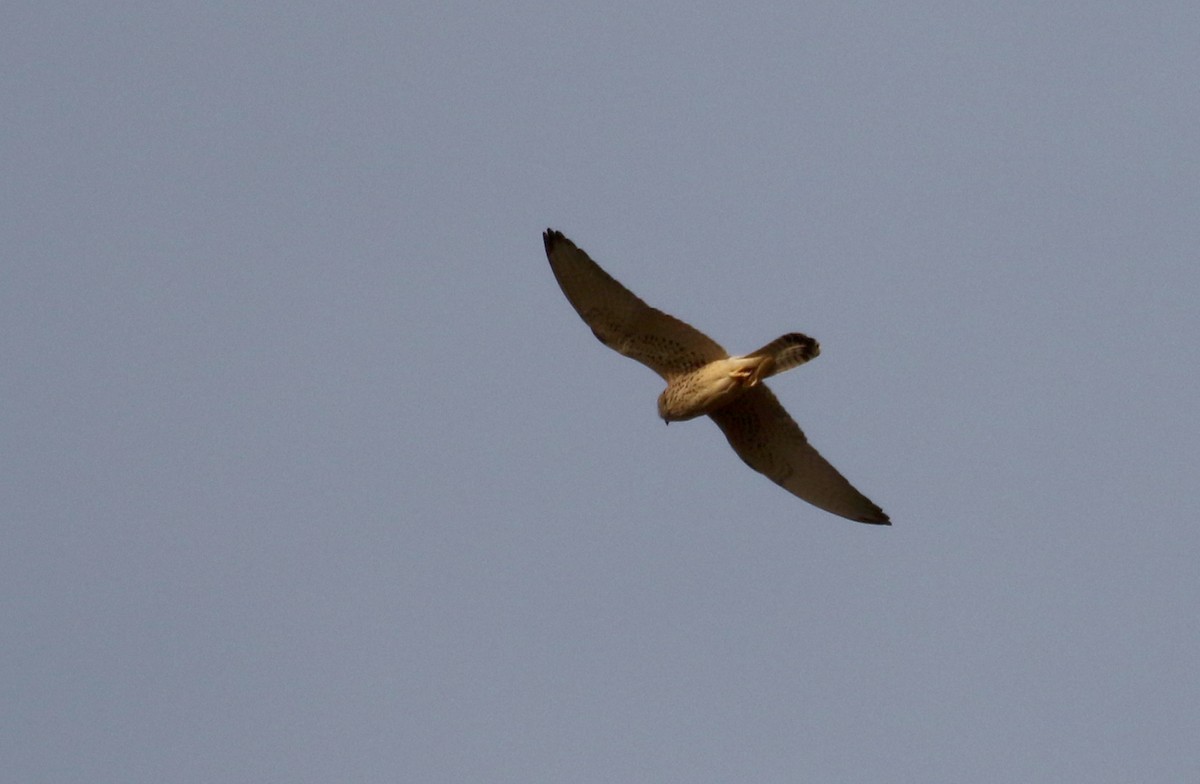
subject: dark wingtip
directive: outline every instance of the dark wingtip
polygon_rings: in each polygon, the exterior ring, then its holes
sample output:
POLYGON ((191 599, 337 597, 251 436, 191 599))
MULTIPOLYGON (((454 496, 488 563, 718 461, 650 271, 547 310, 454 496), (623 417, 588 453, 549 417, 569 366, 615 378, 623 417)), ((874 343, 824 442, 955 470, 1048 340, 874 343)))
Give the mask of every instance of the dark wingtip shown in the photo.
POLYGON ((855 520, 858 522, 868 524, 892 526, 889 516, 881 510, 877 515, 859 517, 855 520))
POLYGON ((565 241, 565 236, 559 231, 548 228, 543 232, 544 247, 548 257, 556 244, 561 241, 565 241))

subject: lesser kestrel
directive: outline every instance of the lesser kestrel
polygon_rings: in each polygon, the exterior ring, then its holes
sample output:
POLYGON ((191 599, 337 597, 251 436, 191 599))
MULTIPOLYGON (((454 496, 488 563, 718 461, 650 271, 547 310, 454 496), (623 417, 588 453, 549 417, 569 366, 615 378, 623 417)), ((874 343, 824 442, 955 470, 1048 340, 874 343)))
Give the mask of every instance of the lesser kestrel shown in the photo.
POLYGON ((801 499, 834 514, 863 523, 891 525, 883 510, 860 493, 807 442, 806 436, 763 382, 767 378, 806 362, 820 354, 817 341, 799 333, 787 334, 744 356, 730 356, 719 344, 688 324, 651 307, 610 276, 562 233, 551 229, 543 234, 546 253, 554 275, 568 300, 602 343, 656 371, 668 384, 658 399, 658 413, 667 423, 707 415, 714 420, 743 461, 801 499))

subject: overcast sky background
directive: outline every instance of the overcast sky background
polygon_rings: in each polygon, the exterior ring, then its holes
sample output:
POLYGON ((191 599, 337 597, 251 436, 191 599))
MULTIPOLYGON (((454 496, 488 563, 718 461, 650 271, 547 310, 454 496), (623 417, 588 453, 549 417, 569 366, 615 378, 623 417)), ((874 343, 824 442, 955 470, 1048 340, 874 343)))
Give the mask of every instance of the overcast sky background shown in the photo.
POLYGON ((400 3, 353 4, 9 3, 0 14, 2 280, 0 284, 0 625, 0 759, 13 782, 994 782, 1196 781, 1200 774, 1200 490, 1200 316, 1200 5, 1177 3, 400 3), (892 529, 854 524, 804 504, 745 467, 707 419, 665 428, 655 415, 658 377, 597 343, 554 284, 539 235, 559 228, 644 299, 744 353, 789 330, 817 337, 821 358, 771 383, 816 446, 895 521, 892 529))

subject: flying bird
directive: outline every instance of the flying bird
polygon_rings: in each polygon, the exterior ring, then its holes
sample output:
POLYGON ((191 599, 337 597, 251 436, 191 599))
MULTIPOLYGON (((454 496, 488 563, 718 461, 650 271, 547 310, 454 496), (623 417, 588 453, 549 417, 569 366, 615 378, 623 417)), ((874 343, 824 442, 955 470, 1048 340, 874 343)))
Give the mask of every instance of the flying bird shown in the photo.
POLYGON ((602 344, 651 368, 668 384, 658 399, 658 414, 668 423, 708 415, 722 431, 732 447, 745 463, 800 498, 828 512, 862 523, 891 525, 883 510, 859 492, 808 443, 804 433, 762 381, 813 359, 820 353, 817 341, 803 334, 789 333, 748 354, 732 357, 720 345, 692 326, 648 305, 608 274, 560 231, 548 229, 543 235, 545 249, 552 270, 566 298, 602 344))

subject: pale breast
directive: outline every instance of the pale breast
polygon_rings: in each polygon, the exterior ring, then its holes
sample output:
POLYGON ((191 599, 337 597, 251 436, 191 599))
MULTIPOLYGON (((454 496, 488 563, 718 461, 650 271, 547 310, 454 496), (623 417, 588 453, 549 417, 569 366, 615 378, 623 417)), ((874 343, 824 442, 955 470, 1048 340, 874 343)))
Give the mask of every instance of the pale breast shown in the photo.
POLYGON ((696 370, 677 377, 665 390, 662 397, 664 418, 673 421, 687 420, 706 414, 731 402, 745 390, 741 379, 732 374, 738 367, 739 358, 726 358, 709 363, 696 370))

